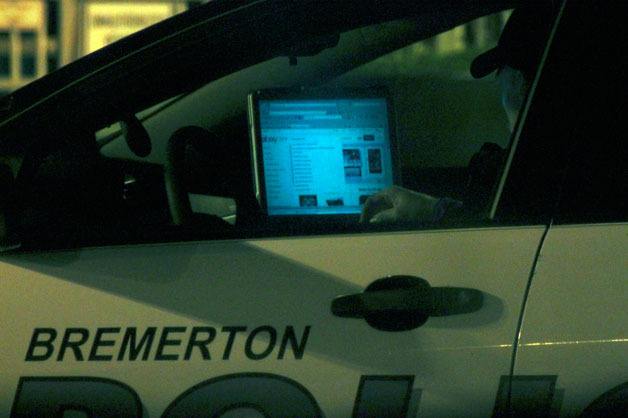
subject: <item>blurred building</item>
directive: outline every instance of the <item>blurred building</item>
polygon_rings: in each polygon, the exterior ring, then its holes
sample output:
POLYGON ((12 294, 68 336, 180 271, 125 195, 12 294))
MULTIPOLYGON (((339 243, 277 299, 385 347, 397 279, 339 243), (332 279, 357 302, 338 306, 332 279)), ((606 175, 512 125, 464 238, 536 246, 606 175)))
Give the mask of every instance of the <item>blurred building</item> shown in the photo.
POLYGON ((47 70, 46 59, 48 45, 45 6, 44 1, 32 0, 15 1, 11 0, 0 0, 0 91, 11 90, 44 74, 47 70))
POLYGON ((164 0, 0 0, 0 94, 9 92, 63 65, 132 33, 197 5, 204 1, 164 0))

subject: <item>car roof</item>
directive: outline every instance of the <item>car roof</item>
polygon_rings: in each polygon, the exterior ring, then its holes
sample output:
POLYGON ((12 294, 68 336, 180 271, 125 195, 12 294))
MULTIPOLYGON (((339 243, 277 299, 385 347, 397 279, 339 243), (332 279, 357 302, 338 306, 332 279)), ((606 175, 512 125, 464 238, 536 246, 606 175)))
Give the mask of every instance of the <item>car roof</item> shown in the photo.
POLYGON ((284 55, 297 55, 310 53, 311 45, 299 45, 302 40, 371 24, 404 17, 414 17, 422 22, 426 38, 483 15, 512 7, 517 2, 510 0, 400 0, 393 3, 374 0, 340 0, 321 2, 310 0, 287 1, 283 0, 215 0, 145 29, 82 58, 0 99, 0 130, 9 129, 27 114, 30 121, 40 120, 44 123, 53 123, 61 108, 65 114, 79 113, 93 120, 92 128, 105 126, 115 121, 116 115, 134 113, 175 95, 192 90, 216 78, 272 57, 284 55), (225 43, 229 43, 229 55, 225 55, 225 43))

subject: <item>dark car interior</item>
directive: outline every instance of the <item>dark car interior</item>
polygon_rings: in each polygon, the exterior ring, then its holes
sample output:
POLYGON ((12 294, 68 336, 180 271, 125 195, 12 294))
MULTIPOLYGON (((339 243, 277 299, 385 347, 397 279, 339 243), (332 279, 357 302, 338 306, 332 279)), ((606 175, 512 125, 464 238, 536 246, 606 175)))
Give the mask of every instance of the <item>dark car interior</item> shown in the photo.
POLYGON ((375 17, 359 16, 347 22, 332 22, 316 31, 309 24, 291 39, 269 39, 264 50, 255 49, 251 27, 243 28, 244 22, 268 33, 270 38, 282 36, 283 30, 268 31, 269 17, 232 17, 238 22, 228 30, 207 25, 202 35, 213 40, 202 45, 186 31, 176 43, 162 46, 163 50, 145 52, 141 60, 133 55, 114 75, 105 71, 92 76, 88 81, 52 98, 38 125, 16 133, 3 153, 21 162, 10 167, 14 175, 15 204, 12 212, 21 214, 11 227, 19 234, 23 248, 40 248, 214 238, 240 238, 261 236, 371 231, 409 228, 409 225, 380 227, 353 223, 318 223, 314 225, 266 225, 254 195, 246 101, 246 93, 261 88, 357 88, 382 87, 388 90, 395 104, 402 170, 402 186, 433 195, 463 199, 469 176, 469 161, 486 141, 508 147, 509 136, 499 102, 497 87, 493 81, 472 81, 462 70, 483 45, 439 61, 434 36, 448 29, 464 31, 460 24, 507 7, 506 3, 458 9, 452 6, 425 10, 399 10, 375 17), (231 50, 232 56, 218 60, 219 55, 231 50), (396 12, 413 16, 397 20, 396 12))

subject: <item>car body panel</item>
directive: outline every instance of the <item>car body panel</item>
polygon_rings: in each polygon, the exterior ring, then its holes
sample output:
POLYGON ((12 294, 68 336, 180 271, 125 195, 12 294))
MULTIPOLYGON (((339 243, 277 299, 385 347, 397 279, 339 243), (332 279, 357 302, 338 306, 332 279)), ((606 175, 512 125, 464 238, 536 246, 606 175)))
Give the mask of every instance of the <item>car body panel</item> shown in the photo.
POLYGON ((67 252, 37 253, 3 257, 1 291, 4 299, 1 315, 6 318, 2 343, 4 377, 1 390, 5 415, 20 376, 87 376, 112 378, 135 388, 151 417, 159 415, 172 400, 186 389, 205 380, 228 374, 258 372, 277 374, 298 381, 310 391, 328 417, 348 417, 353 407, 361 376, 414 376, 414 391, 419 391, 418 412, 432 416, 485 416, 491 413, 501 375, 508 375, 515 327, 531 267, 544 227, 532 227, 346 236, 98 248, 67 252), (88 328, 93 336, 97 327, 188 327, 180 336, 189 334, 191 327, 204 325, 209 327, 246 326, 249 330, 268 324, 281 334, 288 325, 301 337, 307 325, 311 327, 304 358, 298 361, 289 354, 279 360, 278 347, 264 360, 254 361, 244 355, 244 332, 236 340, 230 360, 219 359, 228 336, 220 332, 210 350, 213 360, 204 362, 197 354, 188 361, 115 361, 121 334, 109 334, 117 346, 101 348, 99 353, 113 355, 113 361, 89 361, 87 355, 79 362, 69 353, 61 360, 24 361, 35 328, 54 328, 61 334, 68 328, 88 328), (392 333, 371 329, 363 320, 333 317, 330 308, 332 300, 339 295, 357 293, 378 278, 400 274, 424 277, 433 286, 454 286, 476 288, 485 293, 484 307, 476 313, 429 319, 426 325, 410 332, 392 333))
POLYGON ((628 381, 628 335, 626 331, 625 317, 628 300, 628 259, 626 249, 628 224, 566 225, 552 227, 543 245, 527 304, 516 361, 515 375, 557 375, 556 387, 562 398, 561 416, 575 416, 595 399, 618 384, 628 381))

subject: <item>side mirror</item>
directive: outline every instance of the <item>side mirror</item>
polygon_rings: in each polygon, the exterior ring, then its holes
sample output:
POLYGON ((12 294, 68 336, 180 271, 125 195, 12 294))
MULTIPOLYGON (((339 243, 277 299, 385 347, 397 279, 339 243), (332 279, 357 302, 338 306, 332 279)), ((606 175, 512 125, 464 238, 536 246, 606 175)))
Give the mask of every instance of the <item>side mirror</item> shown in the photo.
POLYGON ((148 156, 152 149, 151 140, 147 131, 138 118, 133 114, 126 116, 120 123, 125 140, 130 150, 137 156, 142 158, 148 156))

